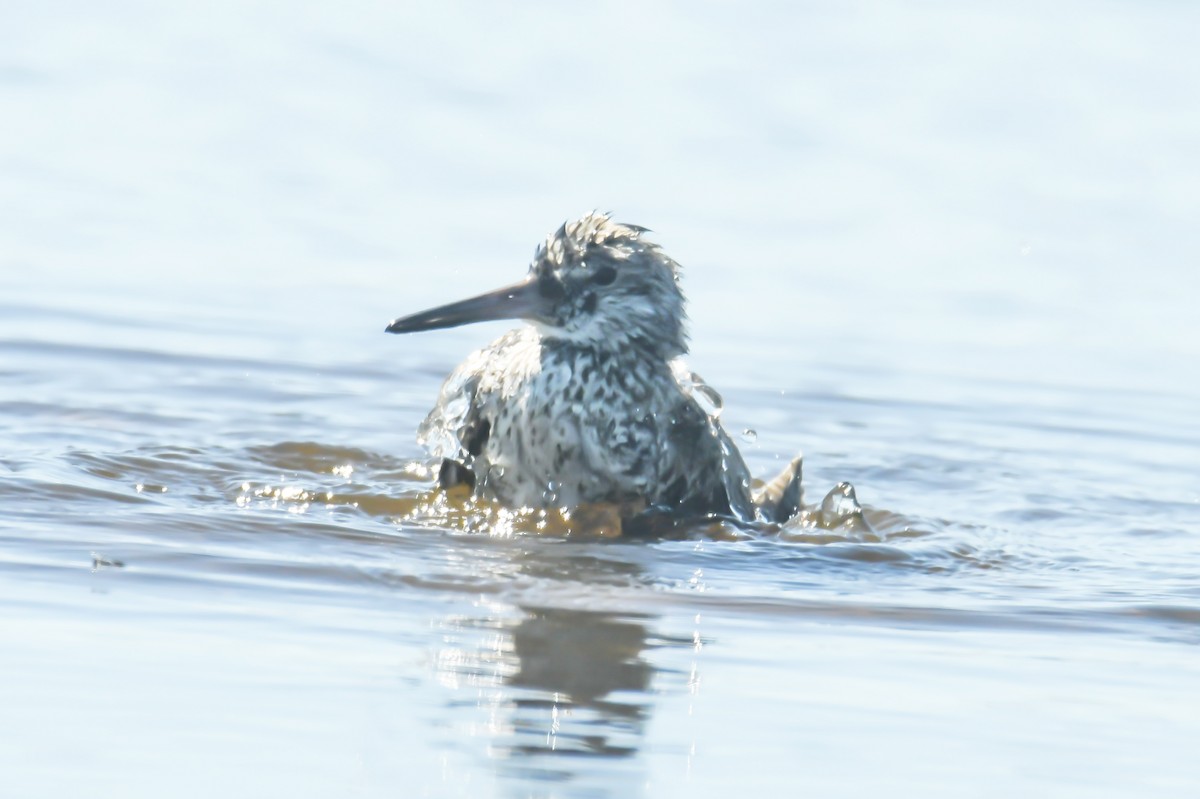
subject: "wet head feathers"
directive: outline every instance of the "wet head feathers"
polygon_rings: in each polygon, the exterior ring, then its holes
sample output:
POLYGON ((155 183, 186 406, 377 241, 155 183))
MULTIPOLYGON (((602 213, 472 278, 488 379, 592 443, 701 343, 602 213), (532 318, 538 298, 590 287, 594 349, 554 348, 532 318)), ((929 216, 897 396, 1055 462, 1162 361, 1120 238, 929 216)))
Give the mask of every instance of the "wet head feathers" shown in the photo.
POLYGON ((609 214, 595 211, 563 224, 538 247, 531 265, 531 273, 538 281, 543 296, 555 298, 558 309, 552 326, 540 326, 546 336, 595 346, 639 346, 667 360, 684 353, 687 348, 684 300, 679 284, 680 266, 655 244, 642 238, 647 228, 613 221, 609 214))

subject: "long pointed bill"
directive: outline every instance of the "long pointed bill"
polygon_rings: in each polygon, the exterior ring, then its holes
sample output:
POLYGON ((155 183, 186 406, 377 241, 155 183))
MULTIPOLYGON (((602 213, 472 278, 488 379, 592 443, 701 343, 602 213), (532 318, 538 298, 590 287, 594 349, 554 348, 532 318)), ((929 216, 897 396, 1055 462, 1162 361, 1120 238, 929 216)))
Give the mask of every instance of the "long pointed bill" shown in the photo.
POLYGON ((474 297, 396 319, 389 324, 385 330, 390 333, 404 333, 447 328, 478 322, 505 319, 535 319, 545 316, 549 309, 549 302, 539 293, 537 281, 527 279, 522 282, 474 297))

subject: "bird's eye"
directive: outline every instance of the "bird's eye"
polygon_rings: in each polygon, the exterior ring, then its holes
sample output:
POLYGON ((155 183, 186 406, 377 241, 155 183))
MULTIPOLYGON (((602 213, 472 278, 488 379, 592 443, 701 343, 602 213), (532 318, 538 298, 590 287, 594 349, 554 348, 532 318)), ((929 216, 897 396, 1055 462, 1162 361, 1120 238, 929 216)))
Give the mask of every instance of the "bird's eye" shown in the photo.
POLYGON ((603 266, 598 268, 592 277, 592 282, 598 285, 604 286, 612 284, 615 280, 617 275, 616 269, 610 266, 603 266))
POLYGON ((546 299, 555 300, 561 299, 564 295, 564 289, 562 283, 550 273, 543 273, 538 276, 537 282, 539 294, 546 299))

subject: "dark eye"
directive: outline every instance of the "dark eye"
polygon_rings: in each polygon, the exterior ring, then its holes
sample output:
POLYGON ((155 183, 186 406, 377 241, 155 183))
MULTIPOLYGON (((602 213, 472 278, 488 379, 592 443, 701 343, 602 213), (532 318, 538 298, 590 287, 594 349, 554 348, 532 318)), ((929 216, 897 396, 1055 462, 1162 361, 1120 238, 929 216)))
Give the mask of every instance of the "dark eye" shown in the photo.
POLYGON ((615 280, 617 275, 616 269, 610 266, 603 266, 598 268, 592 278, 592 282, 598 285, 604 286, 612 284, 615 280))
POLYGON ((543 273, 538 276, 537 282, 539 294, 546 299, 555 300, 561 299, 565 293, 562 283, 550 273, 543 273))

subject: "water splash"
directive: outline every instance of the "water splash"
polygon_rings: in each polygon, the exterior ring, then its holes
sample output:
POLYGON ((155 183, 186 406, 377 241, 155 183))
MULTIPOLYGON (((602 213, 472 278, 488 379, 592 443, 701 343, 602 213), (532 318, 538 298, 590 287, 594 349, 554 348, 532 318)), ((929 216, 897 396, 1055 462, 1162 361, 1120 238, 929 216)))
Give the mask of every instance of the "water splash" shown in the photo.
POLYGON ((715 421, 723 411, 723 399, 717 390, 699 380, 698 376, 692 373, 698 382, 693 387, 693 396, 708 416, 715 421))
MULTIPOLYGON (((445 491, 432 487, 437 474, 436 461, 407 461, 372 452, 308 443, 290 443, 248 450, 255 462, 278 471, 278 480, 260 481, 232 474, 224 487, 237 507, 338 519, 365 517, 406 527, 438 528, 446 531, 499 537, 540 536, 587 539, 632 536, 636 538, 721 541, 772 540, 813 545, 836 544, 874 545, 895 540, 925 537, 912 520, 884 511, 862 508, 850 483, 840 483, 816 505, 807 506, 782 526, 756 517, 754 505, 735 509, 736 518, 682 518, 665 508, 637 508, 600 503, 583 507, 509 508, 475 497, 464 485, 445 491)), ((736 465, 734 442, 715 422, 709 430, 722 446, 725 483, 732 496, 742 496, 750 476, 736 465)), ((549 479, 545 486, 547 504, 553 504, 561 493, 560 481, 549 479)), ((492 469, 501 473, 505 467, 496 463, 492 469)), ((121 473, 109 479, 126 479, 121 473)))
POLYGON ((840 542, 882 542, 884 538, 867 519, 863 509, 858 500, 854 487, 849 482, 841 482, 828 492, 818 506, 805 508, 785 524, 781 530, 781 539, 816 544, 840 542))
POLYGON ((413 498, 407 512, 396 518, 397 522, 498 538, 507 538, 525 535, 560 537, 609 538, 622 536, 622 521, 618 506, 600 504, 569 508, 511 508, 475 495, 465 486, 457 486, 448 490, 436 489, 425 492, 413 498))
POLYGON ((853 524, 859 522, 866 524, 861 506, 857 499, 856 491, 849 482, 841 482, 827 493, 822 501, 819 511, 821 526, 827 529, 833 529, 848 524, 853 524))
POLYGON ((471 403, 478 378, 481 354, 476 352, 460 365, 444 382, 439 393, 439 400, 418 428, 416 441, 435 457, 458 459, 462 457, 461 435, 471 408, 471 403))
POLYGON ((755 520, 759 516, 751 495, 751 476, 733 441, 721 427, 715 418, 710 418, 710 431, 720 444, 722 480, 733 515, 740 520, 746 522, 755 520))
POLYGON ((733 441, 720 425, 719 418, 723 410, 724 401, 719 392, 710 386, 696 373, 691 371, 682 360, 677 358, 670 363, 673 375, 683 393, 694 400, 708 418, 710 434, 719 442, 721 454, 722 481, 734 515, 741 521, 753 521, 757 516, 750 492, 751 480, 750 475, 733 441))
POLYGON ((675 380, 685 395, 693 398, 710 419, 717 420, 723 411, 724 400, 718 391, 709 385, 696 373, 691 371, 681 359, 671 361, 671 367, 675 380))

